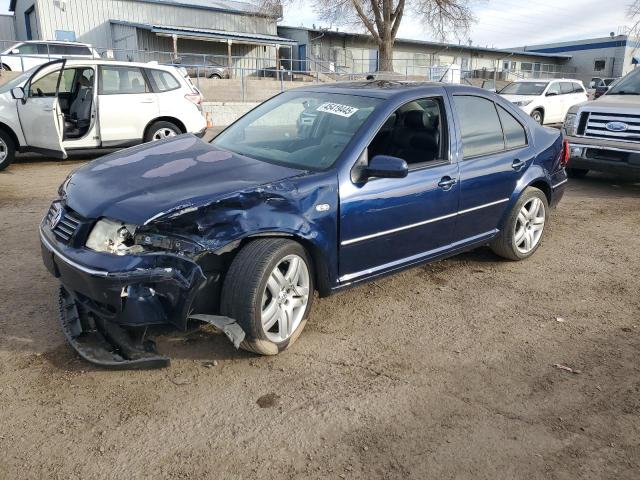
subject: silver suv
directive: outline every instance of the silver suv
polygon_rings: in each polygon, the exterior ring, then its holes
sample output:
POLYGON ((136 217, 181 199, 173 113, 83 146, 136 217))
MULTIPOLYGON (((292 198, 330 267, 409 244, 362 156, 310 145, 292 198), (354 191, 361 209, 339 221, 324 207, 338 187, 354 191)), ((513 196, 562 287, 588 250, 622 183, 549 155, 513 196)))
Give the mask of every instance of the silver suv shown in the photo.
POLYGON ((618 82, 605 94, 596 100, 573 106, 568 112, 564 126, 570 145, 571 156, 568 171, 569 175, 575 177, 583 177, 591 170, 607 172, 640 179, 640 69, 636 69, 618 82))

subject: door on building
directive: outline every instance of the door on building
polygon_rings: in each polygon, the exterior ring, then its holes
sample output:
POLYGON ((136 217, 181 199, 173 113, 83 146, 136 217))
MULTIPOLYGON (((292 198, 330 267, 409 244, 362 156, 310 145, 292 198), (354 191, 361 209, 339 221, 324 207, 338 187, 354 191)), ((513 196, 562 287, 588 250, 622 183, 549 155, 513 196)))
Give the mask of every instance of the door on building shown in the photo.
POLYGON ((294 70, 307 71, 307 46, 308 45, 304 44, 298 46, 298 65, 294 65, 294 70))
POLYGON ((27 40, 32 40, 37 34, 37 23, 36 19, 35 6, 33 5, 27 9, 24 14, 25 20, 25 27, 27 40))

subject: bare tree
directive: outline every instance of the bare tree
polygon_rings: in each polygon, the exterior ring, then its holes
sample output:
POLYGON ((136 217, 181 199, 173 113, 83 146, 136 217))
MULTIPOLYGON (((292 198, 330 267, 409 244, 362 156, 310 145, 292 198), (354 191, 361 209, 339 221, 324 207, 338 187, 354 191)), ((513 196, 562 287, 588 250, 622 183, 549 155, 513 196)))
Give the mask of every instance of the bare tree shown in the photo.
POLYGON ((633 23, 629 33, 631 35, 640 36, 640 0, 636 0, 628 6, 627 14, 633 23))
MULTIPOLYGON (((472 0, 310 0, 313 4, 321 19, 337 25, 350 25, 362 28, 370 33, 378 48, 379 54, 379 69, 383 71, 393 71, 393 49, 397 34, 402 20, 405 15, 410 15, 429 28, 436 37, 443 40, 450 36, 450 32, 457 33, 460 39, 460 34, 467 32, 473 19, 473 15, 470 6, 472 0)), ((263 8, 273 11, 280 4, 280 0, 257 0, 263 8)))

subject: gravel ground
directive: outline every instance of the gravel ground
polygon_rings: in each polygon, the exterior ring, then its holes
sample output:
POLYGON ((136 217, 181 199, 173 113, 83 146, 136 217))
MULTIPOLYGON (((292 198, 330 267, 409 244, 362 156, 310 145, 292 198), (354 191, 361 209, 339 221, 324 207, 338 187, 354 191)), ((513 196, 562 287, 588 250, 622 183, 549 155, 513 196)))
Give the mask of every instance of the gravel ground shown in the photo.
POLYGON ((155 371, 114 372, 97 369, 77 358, 64 341, 57 322, 56 283, 41 263, 37 226, 60 182, 81 160, 55 162, 32 158, 20 160, 0 175, 1 286, 0 325, 0 479, 45 478, 219 478, 577 479, 638 479, 640 461, 640 185, 598 175, 571 182, 537 253, 528 262, 503 262, 484 249, 409 271, 318 301, 303 334, 291 350, 276 357, 256 357, 234 349, 223 336, 204 329, 159 337, 159 349, 174 358, 171 368, 155 371), (554 367, 562 364, 581 371, 574 374, 554 367))

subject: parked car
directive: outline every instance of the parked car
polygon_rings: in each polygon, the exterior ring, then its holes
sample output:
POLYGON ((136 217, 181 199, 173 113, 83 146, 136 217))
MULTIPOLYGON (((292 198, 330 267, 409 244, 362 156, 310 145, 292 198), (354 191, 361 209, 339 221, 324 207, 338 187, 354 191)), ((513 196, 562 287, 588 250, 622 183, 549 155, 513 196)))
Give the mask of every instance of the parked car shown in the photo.
POLYGON ((180 58, 178 62, 174 63, 182 64, 191 78, 197 78, 226 79, 230 79, 230 72, 229 68, 208 58, 203 61, 202 56, 192 55, 194 56, 180 58))
POLYGON ((558 80, 519 80, 504 87, 499 93, 505 98, 521 108, 539 124, 563 123, 567 112, 571 107, 588 99, 586 91, 581 81, 569 79, 560 79, 558 80))
POLYGON ((552 208, 561 200, 567 182, 564 166, 568 151, 560 130, 541 128, 530 117, 497 95, 478 88, 452 85, 374 81, 306 87, 285 92, 253 109, 208 144, 193 136, 182 136, 112 154, 81 167, 64 182, 40 227, 43 260, 49 271, 60 281, 60 311, 64 334, 81 356, 95 363, 118 368, 167 366, 169 359, 153 351, 143 332, 149 324, 186 328, 190 320, 210 323, 224 331, 236 345, 259 354, 273 355, 291 346, 305 326, 315 292, 325 295, 425 262, 435 261, 488 243, 499 256, 518 261, 530 257, 540 245, 552 208), (314 106, 317 114, 311 127, 297 118, 314 106))
POLYGON ((570 145, 570 166, 567 170, 571 177, 583 177, 591 170, 614 173, 630 178, 640 178, 640 69, 636 69, 618 81, 602 96, 596 100, 576 105, 569 110, 564 126, 570 145))
POLYGON ((25 41, 17 43, 8 49, 0 53, 0 67, 6 71, 24 71, 43 64, 55 59, 65 58, 72 59, 100 59, 100 55, 90 44, 74 42, 50 41, 25 41))
POLYGON ((608 89, 619 79, 617 78, 605 78, 607 79, 603 79, 601 83, 596 86, 594 92, 594 98, 596 99, 598 98, 608 91, 608 89))
POLYGON ((182 76, 174 67, 138 63, 95 60, 57 60, 31 69, 0 87, 0 171, 13 161, 16 151, 33 151, 47 154, 57 158, 66 158, 68 150, 124 147, 189 132, 203 134, 207 125, 201 111, 202 96, 182 76))

